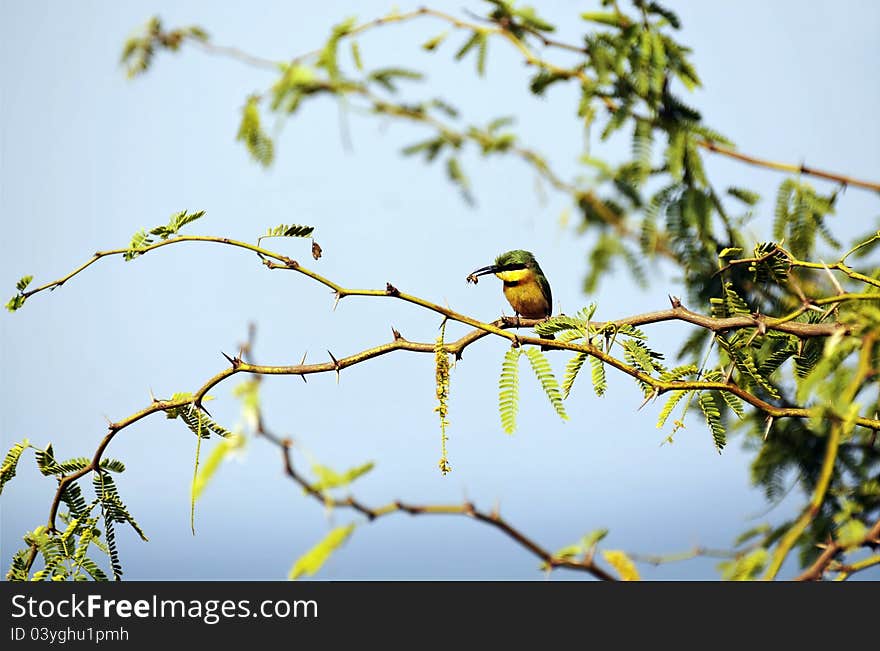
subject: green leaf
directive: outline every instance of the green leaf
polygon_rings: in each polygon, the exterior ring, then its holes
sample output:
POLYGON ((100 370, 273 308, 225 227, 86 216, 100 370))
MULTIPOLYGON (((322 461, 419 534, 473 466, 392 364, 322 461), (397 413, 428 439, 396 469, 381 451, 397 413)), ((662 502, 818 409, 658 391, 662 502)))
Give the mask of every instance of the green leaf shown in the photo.
POLYGON ((513 15, 518 17, 522 20, 523 24, 535 30, 549 32, 555 31, 555 26, 538 16, 534 8, 530 6, 523 6, 513 10, 513 15))
POLYGON ((165 240, 172 236, 177 234, 182 227, 199 219, 207 212, 203 210, 189 214, 186 209, 172 215, 168 224, 164 226, 159 226, 151 230, 150 234, 158 236, 163 240, 165 240))
POLYGON ((600 397, 604 395, 607 389, 607 383, 604 362, 600 359, 594 356, 590 356, 590 361, 592 368, 591 378, 595 394, 600 397))
POLYGON ((22 441, 14 444, 6 455, 0 468, 0 494, 2 494, 3 486, 15 476, 18 463, 23 452, 32 446, 27 438, 22 441))
POLYGON ((667 400, 659 415, 657 423, 657 428, 662 430, 669 416, 679 402, 690 392, 692 391, 682 390, 680 391, 674 391, 667 400))
POLYGON ((337 550, 350 536, 354 530, 356 524, 352 524, 335 528, 321 541, 296 561, 289 573, 288 578, 294 580, 304 575, 311 576, 318 572, 333 552, 337 550))
POLYGON ((397 88, 394 82, 400 79, 417 81, 423 79, 423 75, 419 72, 398 67, 390 67, 375 70, 368 75, 368 79, 378 83, 390 92, 396 92, 397 88))
POLYGON ((578 352, 570 359, 566 366, 562 386, 563 398, 567 400, 574 382, 583 364, 589 356, 588 353, 578 352))
POLYGON ((505 355, 499 380, 499 410, 503 431, 508 434, 512 434, 516 428, 516 418, 519 405, 519 370, 518 366, 519 358, 522 353, 522 348, 509 348, 505 355))
POLYGON ((26 300, 26 297, 20 294, 16 294, 5 304, 5 308, 10 312, 14 312, 21 308, 24 304, 26 300))
POLYGON ((744 404, 740 397, 728 391, 720 391, 719 393, 726 404, 737 416, 741 420, 745 419, 744 404))
POLYGON ((619 13, 601 12, 585 12, 580 15, 582 19, 589 22, 594 22, 620 28, 627 27, 630 23, 629 19, 625 16, 619 13))
POLYGON ((234 434, 228 438, 222 439, 214 448, 206 460, 201 466, 194 480, 192 488, 192 496, 193 500, 198 500, 213 477, 225 459, 235 452, 243 448, 246 441, 245 437, 239 434, 234 434))
POLYGON ((762 572, 766 565, 769 557, 768 551, 763 548, 759 548, 746 555, 740 557, 729 561, 724 561, 718 564, 718 569, 721 570, 723 580, 743 581, 755 579, 762 572))
POLYGON ((16 284, 16 289, 20 292, 24 292, 29 284, 33 281, 33 275, 26 275, 19 279, 16 284))
POLYGON ((15 552, 10 563, 10 567, 5 576, 7 581, 16 582, 28 581, 27 557, 30 549, 25 548, 15 552))
POLYGON ((247 100, 242 110, 242 118, 236 139, 243 142, 254 160, 264 167, 268 167, 274 159, 274 143, 262 128, 258 105, 260 98, 256 95, 251 95, 247 100))
POLYGON ((607 550, 602 553, 605 559, 619 574, 620 580, 625 581, 640 581, 640 576, 633 562, 625 552, 618 550, 607 550))
POLYGON ((749 206, 753 206, 759 202, 761 197, 758 193, 746 189, 735 187, 730 187, 726 189, 728 194, 738 199, 749 206))
POLYGON ((340 77, 340 73, 338 61, 338 45, 340 40, 349 33, 356 23, 356 17, 350 17, 333 27, 329 38, 324 47, 318 55, 318 61, 317 65, 325 69, 331 81, 337 81, 340 77))
POLYGON ((674 12, 662 6, 655 2, 650 2, 645 7, 645 11, 650 14, 654 14, 659 15, 665 19, 672 28, 676 29, 680 29, 681 25, 680 19, 678 17, 674 12))
POLYGON ((477 63, 476 63, 478 75, 481 77, 485 76, 485 70, 487 57, 488 41, 485 35, 481 35, 478 45, 477 63))
POLYGON ((842 525, 838 527, 835 533, 835 538, 839 544, 846 548, 861 544, 864 540, 868 532, 867 526, 862 521, 852 518, 845 521, 842 525))
POLYGON ((277 237, 296 237, 303 238, 310 237, 316 227, 293 224, 281 224, 275 227, 270 227, 265 234, 259 237, 256 244, 259 246, 262 239, 277 237))
POLYGON ((357 70, 361 71, 364 69, 361 57, 360 50, 358 43, 354 40, 352 40, 350 45, 352 58, 354 63, 357 70))
POLYGON ((473 203, 473 198, 470 192, 470 184, 468 179, 462 169, 458 158, 452 156, 447 159, 446 171, 447 169, 447 175, 451 181, 458 185, 463 197, 467 203, 473 203))
POLYGON ((461 60, 471 49, 479 44, 483 33, 479 31, 474 31, 470 37, 458 51, 455 55, 455 60, 461 60))
POLYGON ((714 393, 709 391, 705 391, 700 394, 698 402, 711 432, 716 449, 720 454, 726 443, 726 433, 725 428, 721 419, 720 412, 714 393))
POLYGON ((445 31, 424 42, 421 47, 427 51, 434 51, 444 42, 450 32, 445 31))
POLYGON ((124 463, 118 460, 110 458, 102 458, 102 459, 99 465, 100 468, 114 472, 120 473, 125 471, 125 467, 124 463))
POLYGON ((550 402, 560 417, 564 420, 568 419, 564 406, 561 392, 557 381, 547 358, 539 349, 530 347, 525 349, 525 353, 531 365, 533 370, 550 402))
POLYGON ((143 249, 150 245, 154 241, 143 228, 142 229, 133 235, 129 244, 128 249, 123 255, 124 261, 129 261, 143 254, 143 249))
POLYGON ((316 463, 312 465, 312 471, 316 476, 318 481, 311 485, 313 489, 320 492, 349 485, 353 481, 371 471, 374 467, 374 462, 368 462, 352 468, 341 474, 326 466, 316 463))

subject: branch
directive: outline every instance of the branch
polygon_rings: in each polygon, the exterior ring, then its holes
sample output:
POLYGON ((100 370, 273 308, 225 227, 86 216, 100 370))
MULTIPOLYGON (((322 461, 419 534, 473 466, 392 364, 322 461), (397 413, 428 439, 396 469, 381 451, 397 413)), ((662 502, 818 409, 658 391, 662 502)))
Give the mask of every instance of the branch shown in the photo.
MULTIPOLYGON (((587 353, 634 378, 652 386, 658 395, 669 391, 686 390, 718 390, 732 393, 771 416, 806 418, 812 417, 809 408, 779 407, 763 400, 731 382, 685 381, 662 381, 610 355, 601 349, 588 343, 566 342, 519 335, 504 330, 513 325, 535 325, 538 321, 502 322, 487 323, 416 296, 401 292, 389 284, 384 290, 346 288, 303 266, 288 257, 251 244, 226 238, 207 236, 179 236, 135 250, 141 254, 175 243, 192 241, 213 243, 247 249, 257 253, 268 268, 294 271, 307 276, 333 290, 338 300, 350 296, 390 297, 414 304, 442 315, 449 319, 474 327, 477 331, 448 346, 446 350, 460 358, 464 347, 489 333, 508 339, 511 343, 536 345, 551 349, 587 353)), ((774 329, 802 336, 827 336, 844 327, 827 324, 789 323, 807 307, 778 319, 765 319, 759 316, 721 318, 705 317, 677 305, 673 309, 633 316, 609 323, 645 324, 675 319, 689 322, 717 332, 735 328, 752 327, 774 329)), ((267 366, 251 364, 238 360, 233 364, 232 372, 278 375, 299 375, 340 370, 345 367, 398 349, 434 353, 434 344, 411 342, 404 339, 396 339, 391 343, 372 348, 342 360, 316 364, 285 366, 267 366)), ((100 258, 130 252, 130 248, 97 252, 89 261, 61 279, 48 283, 22 294, 26 296, 59 286, 100 258)), ((812 304, 823 305, 849 300, 876 299, 877 294, 843 294, 815 300, 812 304)), ((220 373, 209 381, 196 395, 198 407, 208 390, 227 377, 226 373, 220 373)), ((880 420, 860 417, 854 422, 869 429, 880 430, 880 420)), ((156 410, 151 407, 135 415, 139 419, 156 410)))
MULTIPOLYGON (((831 482, 844 425, 840 422, 836 422, 831 427, 822 466, 810 503, 793 525, 780 539, 764 577, 765 580, 771 580, 775 578, 789 552, 809 525, 820 511, 825 499, 826 493, 831 482)), ((872 371, 872 361, 873 347, 876 335, 872 333, 864 337, 858 366, 853 379, 840 396, 840 404, 849 405, 854 399, 864 380, 872 371)))
MULTIPOLYGON (((820 555, 808 569, 795 578, 799 581, 813 581, 820 580, 838 554, 846 550, 839 542, 832 540, 825 547, 820 555)), ((864 546, 876 549, 880 544, 880 520, 878 520, 861 541, 851 546, 855 547, 864 546)), ((842 567, 838 570, 846 574, 851 574, 856 566, 860 569, 865 569, 857 563, 842 567)), ((877 563, 878 556, 873 556, 874 561, 865 565, 865 567, 877 563)))
POLYGON ((702 147, 712 152, 738 160, 749 164, 766 168, 791 173, 817 177, 836 182, 841 184, 880 192, 880 183, 863 180, 841 174, 821 170, 801 164, 800 165, 772 161, 741 153, 732 148, 717 144, 711 141, 704 140, 697 143, 702 147))
POLYGON ((340 508, 350 508, 364 515, 370 521, 395 513, 401 512, 413 515, 460 515, 469 517, 496 528, 543 561, 549 569, 564 568, 586 572, 601 580, 608 581, 616 581, 614 577, 593 562, 592 556, 587 555, 580 561, 556 556, 535 542, 503 519, 496 510, 489 512, 482 511, 469 501, 459 505, 418 505, 405 503, 398 500, 378 507, 369 507, 351 496, 343 499, 337 499, 316 488, 302 475, 293 466, 291 451, 293 444, 289 439, 280 439, 266 431, 260 419, 257 432, 282 449, 285 472, 290 479, 302 487, 306 493, 322 504, 340 508))
POLYGON ((841 271, 851 279, 880 288, 880 280, 871 277, 856 271, 844 263, 845 258, 863 245, 875 240, 876 236, 861 245, 855 247, 845 254, 841 260, 832 264, 811 262, 800 260, 794 256, 788 251, 778 245, 766 253, 758 257, 743 258, 731 260, 716 273, 720 273, 736 265, 761 263, 779 254, 787 258, 789 264, 794 267, 822 270, 834 270, 841 271))
MULTIPOLYGON (((475 330, 445 346, 445 350, 460 359, 465 347, 489 334, 498 335, 516 345, 531 345, 552 349, 586 353, 654 388, 657 395, 670 391, 693 390, 718 390, 732 393, 771 416, 805 418, 815 417, 808 408, 796 407, 778 407, 761 399, 729 381, 662 381, 614 357, 590 343, 576 343, 515 334, 505 329, 527 322, 499 320, 492 323, 486 323, 416 296, 404 293, 389 284, 382 290, 346 288, 284 256, 251 244, 226 238, 207 236, 179 236, 135 250, 140 254, 176 243, 187 242, 210 242, 254 251, 268 268, 296 271, 332 289, 338 300, 347 296, 389 297, 415 304, 444 316, 448 319, 472 326, 475 330)), ((151 414, 191 405, 203 410, 202 403, 209 390, 231 376, 241 372, 260 375, 300 375, 340 371, 345 368, 397 350, 435 354, 435 343, 411 342, 395 334, 395 340, 337 360, 334 356, 330 362, 285 366, 266 366, 246 362, 239 357, 229 358, 231 366, 208 379, 191 397, 174 400, 153 400, 150 405, 120 421, 112 422, 88 466, 61 479, 51 505, 47 526, 50 531, 55 531, 55 521, 63 490, 67 485, 98 468, 104 451, 118 432, 151 414)), ((718 330, 759 325, 756 317, 734 317, 745 320, 733 322, 729 319, 712 319, 677 306, 669 310, 640 315, 604 324, 641 324, 677 319, 718 330)), ((92 258, 65 276, 22 294, 27 296, 60 286, 98 260, 107 257, 132 252, 127 248, 96 252, 92 258)), ((854 424, 880 431, 880 420, 857 416, 854 424)), ((26 565, 29 570, 36 557, 37 548, 33 544, 26 565)), ((803 324, 774 323, 769 321, 767 327, 783 326, 789 329, 803 324)), ((844 300, 862 295, 831 296, 826 302, 844 300)), ((831 333, 816 331, 809 336, 827 335, 831 333)), ((867 373, 862 362, 859 379, 867 373)), ((833 428, 839 432, 842 423, 837 422, 833 428)), ((870 337, 865 337, 866 344, 874 342, 870 337)), ((833 415, 822 415, 827 419, 835 419, 833 415)), ((501 523, 495 523, 498 528, 504 529, 501 523)), ((476 519, 485 519, 475 513, 476 519)))
MULTIPOLYGON (((526 43, 503 25, 487 26, 463 20, 444 12, 425 7, 407 12, 394 12, 354 27, 339 38, 348 38, 387 24, 407 22, 425 16, 429 16, 447 23, 457 29, 464 29, 489 35, 499 36, 508 41, 522 56, 526 64, 566 78, 573 78, 590 87, 595 83, 580 67, 566 68, 558 66, 536 55, 526 43)), ((850 176, 818 169, 802 164, 782 163, 742 153, 731 147, 721 145, 706 139, 697 140, 697 145, 708 151, 752 165, 779 171, 816 177, 846 185, 880 192, 880 183, 863 180, 850 176)), ((249 54, 237 48, 224 46, 215 46, 197 39, 189 38, 210 53, 229 56, 249 65, 266 69, 270 67, 277 68, 283 62, 275 62, 249 54)), ((564 43, 550 38, 526 27, 525 31, 538 38, 545 47, 587 54, 585 47, 564 43)), ((297 63, 319 55, 322 49, 317 49, 295 57, 289 63, 297 63)), ((610 97, 600 96, 601 100, 609 110, 614 111, 618 107, 610 97)))

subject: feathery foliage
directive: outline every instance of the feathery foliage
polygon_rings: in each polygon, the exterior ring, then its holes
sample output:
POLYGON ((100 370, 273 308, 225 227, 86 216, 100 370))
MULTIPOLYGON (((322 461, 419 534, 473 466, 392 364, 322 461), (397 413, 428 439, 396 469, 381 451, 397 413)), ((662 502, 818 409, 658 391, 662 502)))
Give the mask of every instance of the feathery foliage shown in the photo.
POLYGON ((516 418, 519 406, 519 358, 522 353, 522 347, 512 347, 506 352, 502 364, 502 368, 499 380, 499 410, 503 431, 508 434, 512 434, 516 428, 516 418))
POLYGON ((354 531, 355 523, 335 528, 328 533, 323 539, 295 562, 289 573, 288 578, 294 580, 304 576, 313 576, 325 564, 328 559, 338 548, 344 544, 354 531))

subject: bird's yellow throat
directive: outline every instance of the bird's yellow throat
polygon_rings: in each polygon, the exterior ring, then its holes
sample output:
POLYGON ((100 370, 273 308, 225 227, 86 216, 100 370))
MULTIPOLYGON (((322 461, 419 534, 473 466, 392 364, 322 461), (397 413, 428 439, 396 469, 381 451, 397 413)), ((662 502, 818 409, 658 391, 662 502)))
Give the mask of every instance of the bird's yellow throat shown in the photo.
POLYGON ((494 275, 505 282, 512 282, 516 283, 524 281, 529 281, 534 279, 534 274, 531 269, 526 268, 524 269, 510 270, 498 272, 494 275))

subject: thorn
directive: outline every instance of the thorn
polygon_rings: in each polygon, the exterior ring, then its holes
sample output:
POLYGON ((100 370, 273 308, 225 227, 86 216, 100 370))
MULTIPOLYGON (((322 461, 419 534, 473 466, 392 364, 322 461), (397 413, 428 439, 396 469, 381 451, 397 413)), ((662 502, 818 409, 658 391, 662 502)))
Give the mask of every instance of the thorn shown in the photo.
POLYGON ((339 384, 340 378, 340 365, 338 361, 332 353, 333 352, 327 351, 334 363, 336 374, 337 380, 337 384, 339 384))
POLYGON ((672 295, 668 295, 669 301, 670 299, 671 307, 674 309, 681 308, 682 306, 680 298, 672 295))
MULTIPOLYGON (((745 345, 746 347, 750 346, 759 333, 761 327, 762 321, 756 318, 756 322, 757 326, 754 332, 750 336, 745 345)), ((764 332, 766 332, 766 325, 764 325, 764 332)))
POLYGON ((733 372, 735 368, 735 364, 732 363, 725 374, 724 379, 725 384, 730 383, 733 372))
POLYGON ((444 314, 444 317, 438 329, 443 329, 449 320, 447 315, 446 317, 444 314))
POLYGON ((823 267, 837 291, 838 295, 843 295, 845 293, 842 287, 834 276, 829 268, 825 262, 821 261, 823 267))
POLYGON ((225 352, 221 351, 221 353, 230 363, 233 369, 237 369, 241 362, 240 358, 233 358, 227 355, 225 352))
MULTIPOLYGON (((299 364, 301 366, 303 365, 306 359, 307 354, 306 350, 303 355, 299 364)), ((299 374, 299 375, 304 382, 305 383, 307 383, 307 380, 304 374, 299 374)))
POLYGON ((774 416, 768 416, 766 420, 765 430, 763 437, 763 441, 767 440, 770 430, 774 421, 774 416))
POLYGON ((394 340, 395 341, 401 340, 405 340, 397 329, 392 326, 391 328, 394 340))
POLYGON ((203 406, 202 400, 203 399, 199 398, 193 404, 195 407, 202 411, 206 414, 211 418, 213 418, 212 414, 203 406))
POLYGON ((151 400, 152 403, 160 402, 159 401, 155 396, 153 393, 152 388, 149 388, 149 393, 151 400))
POLYGON ((390 283, 386 283, 386 294, 391 296, 398 297, 400 294, 399 290, 390 283))
MULTIPOLYGON (((766 335, 767 330, 766 323, 763 318, 759 315, 756 316, 757 325, 756 334, 766 335)), ((754 339, 754 336, 750 339, 754 339)))
POLYGON ((335 293, 335 298, 334 303, 332 309, 335 312, 336 309, 342 296, 341 292, 337 291, 335 293))
POLYGON ((644 400, 637 410, 640 411, 649 402, 653 399, 657 398, 659 394, 659 389, 655 388, 644 400))

